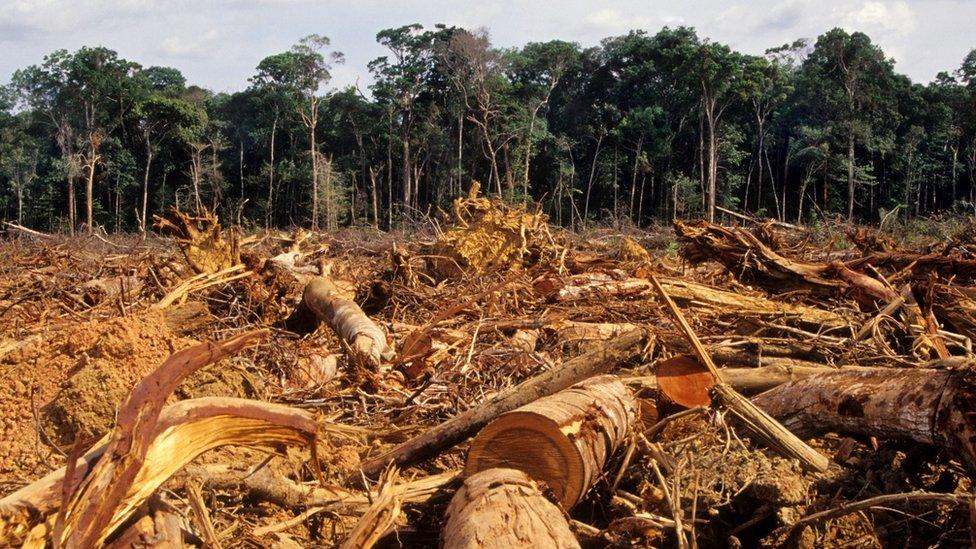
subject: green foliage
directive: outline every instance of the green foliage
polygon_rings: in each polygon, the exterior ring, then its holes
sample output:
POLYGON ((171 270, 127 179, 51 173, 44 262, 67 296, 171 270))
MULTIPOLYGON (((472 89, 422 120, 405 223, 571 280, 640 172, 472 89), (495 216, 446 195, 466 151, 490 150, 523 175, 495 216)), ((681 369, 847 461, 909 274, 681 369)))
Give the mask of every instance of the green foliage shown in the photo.
POLYGON ((386 53, 368 64, 374 79, 369 89, 329 89, 332 69, 344 59, 323 36, 313 34, 259 61, 245 91, 218 94, 188 83, 178 68, 138 65, 101 46, 55 51, 12 75, 10 86, 0 88, 0 215, 46 230, 66 229, 70 185, 82 212, 91 165, 94 223, 118 230, 136 230, 143 207, 147 217, 174 203, 192 209, 196 185, 203 204, 235 219, 269 227, 310 223, 314 205, 325 228, 364 223, 387 228, 408 217, 446 208, 477 179, 483 191, 515 201, 538 201, 554 221, 577 228, 581 222, 650 222, 708 215, 710 197, 717 206, 794 221, 821 223, 825 238, 836 239, 824 220, 851 217, 922 233, 918 219, 944 210, 970 214, 976 201, 976 49, 927 84, 914 83, 895 71, 894 63, 866 34, 833 28, 813 41, 799 40, 768 50, 764 56, 745 55, 683 27, 609 37, 593 48, 557 39, 504 49, 493 46, 487 31, 415 24, 381 30, 375 37, 386 53))

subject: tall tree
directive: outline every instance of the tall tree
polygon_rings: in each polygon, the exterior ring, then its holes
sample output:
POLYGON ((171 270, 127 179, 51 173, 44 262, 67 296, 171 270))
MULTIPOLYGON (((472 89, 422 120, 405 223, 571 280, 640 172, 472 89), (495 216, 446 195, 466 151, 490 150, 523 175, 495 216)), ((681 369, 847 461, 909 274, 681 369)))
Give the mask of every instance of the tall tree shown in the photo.
POLYGON ((343 62, 343 55, 339 52, 331 52, 327 57, 322 51, 330 44, 330 40, 324 36, 313 34, 302 39, 287 52, 270 56, 262 60, 257 67, 257 73, 252 81, 258 85, 270 85, 295 95, 298 114, 308 133, 311 180, 311 223, 313 229, 318 228, 319 210, 319 199, 320 153, 317 142, 318 115, 320 99, 319 91, 331 78, 330 71, 334 63, 343 62))
POLYGON ((820 119, 843 143, 847 157, 847 194, 846 215, 849 222, 854 220, 856 186, 858 182, 858 173, 856 149, 859 145, 869 148, 887 137, 884 133, 891 130, 891 122, 895 117, 890 91, 893 87, 893 64, 867 35, 859 32, 849 33, 841 29, 833 29, 818 38, 812 51, 803 64, 803 82, 806 88, 805 100, 814 105, 820 119))

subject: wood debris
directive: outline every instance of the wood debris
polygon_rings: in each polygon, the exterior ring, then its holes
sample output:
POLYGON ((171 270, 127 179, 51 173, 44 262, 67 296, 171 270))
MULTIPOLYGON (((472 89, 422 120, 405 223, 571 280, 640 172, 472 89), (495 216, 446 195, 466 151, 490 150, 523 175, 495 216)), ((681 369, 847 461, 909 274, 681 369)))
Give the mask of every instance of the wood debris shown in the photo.
POLYGON ((5 242, 5 277, 0 283, 0 367, 8 383, 0 389, 0 432, 9 448, 0 461, 0 546, 327 546, 496 547, 659 546, 961 546, 969 543, 976 459, 972 338, 976 337, 976 233, 967 230, 928 245, 905 246, 895 236, 853 229, 845 238, 855 247, 838 248, 800 227, 776 223, 733 227, 677 221, 672 229, 577 236, 554 229, 532 209, 478 196, 476 190, 419 236, 345 230, 337 234, 263 232, 244 237, 238 228, 220 226, 215 215, 172 212, 156 222, 169 236, 115 242, 45 238, 5 242))

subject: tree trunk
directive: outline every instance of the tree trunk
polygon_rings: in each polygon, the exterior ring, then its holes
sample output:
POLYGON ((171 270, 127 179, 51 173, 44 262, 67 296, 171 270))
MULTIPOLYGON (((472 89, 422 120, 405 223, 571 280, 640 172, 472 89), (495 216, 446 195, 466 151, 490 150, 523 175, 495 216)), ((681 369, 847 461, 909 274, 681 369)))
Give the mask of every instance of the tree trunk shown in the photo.
POLYGON ((402 195, 402 203, 403 209, 402 216, 405 221, 409 216, 409 206, 413 195, 412 184, 412 176, 411 155, 409 139, 409 127, 405 121, 402 136, 402 168, 401 170, 403 182, 402 195))
POLYGON ((643 133, 639 137, 635 151, 634 163, 632 169, 632 176, 630 193, 629 208, 628 215, 633 221, 634 215, 635 198, 636 192, 640 153, 642 148, 643 138, 643 133))
POLYGON ((148 204, 148 185, 153 155, 152 148, 150 143, 147 139, 146 146, 147 157, 144 172, 144 176, 142 192, 142 198, 140 224, 140 233, 145 234, 146 230, 148 204))
POLYGON ((849 223, 853 222, 855 187, 855 172, 854 168, 855 164, 855 144, 853 131, 850 131, 848 135, 847 165, 848 171, 848 183, 847 187, 848 193, 847 218, 849 223))
POLYGON ((390 350, 386 338, 386 333, 370 319, 354 301, 342 297, 332 282, 322 277, 316 277, 307 284, 303 294, 303 304, 319 321, 327 323, 350 347, 355 359, 371 369, 378 369, 382 360, 389 357, 390 350))
POLYGON ((274 162, 275 152, 275 139, 278 120, 278 114, 276 111, 272 127, 270 141, 269 176, 265 226, 266 228, 270 228, 273 218, 273 198, 274 184, 275 166, 274 162))
POLYGON ((526 549, 547 548, 580 548, 570 529, 562 510, 545 498, 538 485, 522 472, 512 469, 489 469, 468 478, 455 494, 446 510, 440 545, 445 548, 455 549, 508 548, 526 549))
POLYGON ((543 398, 500 416, 481 431, 471 444, 465 469, 465 476, 499 467, 522 470, 535 480, 545 483, 566 510, 572 508, 599 478, 608 459, 624 439, 636 418, 637 403, 631 392, 612 374, 588 379, 556 394, 543 398))
POLYGON ((310 152, 312 183, 312 218, 311 223, 313 231, 318 229, 318 207, 319 203, 318 180, 319 171, 318 166, 318 153, 316 143, 317 109, 317 101, 313 95, 311 101, 311 113, 307 120, 307 126, 309 130, 310 152))
POLYGON ((580 381, 602 372, 611 366, 630 359, 640 354, 644 340, 644 334, 638 330, 631 330, 604 344, 601 348, 565 362, 560 368, 544 372, 497 394, 492 398, 405 442, 385 453, 363 463, 362 470, 367 476, 375 476, 391 463, 404 467, 435 455, 440 451, 464 440, 499 415, 525 405, 543 396, 551 395, 580 381))
POLYGON ((98 146, 93 140, 90 144, 90 155, 88 159, 87 166, 88 172, 86 176, 86 195, 85 199, 86 205, 86 230, 89 234, 93 234, 93 185, 95 174, 95 170, 98 159, 98 146))
POLYGON ((708 127, 708 142, 709 152, 708 157, 709 161, 708 168, 708 216, 709 222, 714 222, 716 202, 718 159, 718 149, 716 131, 715 125, 718 124, 714 114, 714 105, 709 110, 707 117, 708 127))
POLYGON ((378 171, 372 167, 369 168, 369 173, 371 189, 371 203, 373 223, 373 227, 377 229, 379 228, 378 210, 379 209, 378 202, 378 186, 377 181, 378 171))
POLYGON ((973 408, 976 401, 976 376, 971 369, 945 370, 920 369, 867 368, 818 375, 777 387, 754 398, 753 402, 778 419, 788 428, 799 436, 806 437, 829 431, 939 445, 945 447, 950 455, 958 456, 971 470, 976 468, 976 412, 973 408))
POLYGON ((584 205, 584 209, 582 223, 583 228, 585 229, 587 224, 591 193, 596 171, 597 162, 599 157, 604 136, 600 135, 598 139, 596 149, 591 164, 591 170, 587 184, 587 188, 584 205))

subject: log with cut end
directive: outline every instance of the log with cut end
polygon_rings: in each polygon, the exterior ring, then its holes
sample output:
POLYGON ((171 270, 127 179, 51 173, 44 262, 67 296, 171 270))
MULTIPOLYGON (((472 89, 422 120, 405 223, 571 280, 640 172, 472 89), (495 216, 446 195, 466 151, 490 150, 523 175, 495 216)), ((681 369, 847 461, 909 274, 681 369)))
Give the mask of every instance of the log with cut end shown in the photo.
POLYGON ((361 470, 368 476, 374 477, 391 463, 404 467, 430 457, 468 438, 487 423, 501 414, 518 408, 542 397, 553 394, 579 381, 603 372, 611 367, 641 354, 645 339, 644 332, 634 329, 606 342, 601 348, 565 362, 557 368, 546 371, 498 393, 493 397, 438 425, 416 436, 385 453, 364 462, 361 470))
POLYGON ((754 398, 753 402, 800 436, 810 436, 829 431, 941 445, 968 465, 970 469, 976 470, 976 384, 976 373, 967 368, 955 370, 863 368, 818 375, 779 386, 754 398))
POLYGON ((328 324, 350 347, 355 359, 376 370, 384 358, 389 358, 391 354, 384 331, 370 319, 354 301, 342 297, 333 283, 324 277, 316 277, 307 284, 303 296, 303 303, 320 321, 328 324))
POLYGON ((562 511, 542 495, 538 485, 523 472, 514 469, 494 468, 482 471, 468 478, 454 496, 446 510, 446 518, 441 537, 441 547, 453 549, 512 548, 579 548, 579 544, 573 535, 562 511))
POLYGON ((465 470, 467 476, 489 469, 503 467, 522 470, 551 489, 564 508, 568 509, 577 504, 598 478, 607 460, 623 440, 637 416, 637 403, 633 395, 616 376, 606 375, 588 379, 554 395, 536 401, 500 416, 481 431, 471 444, 465 470))

